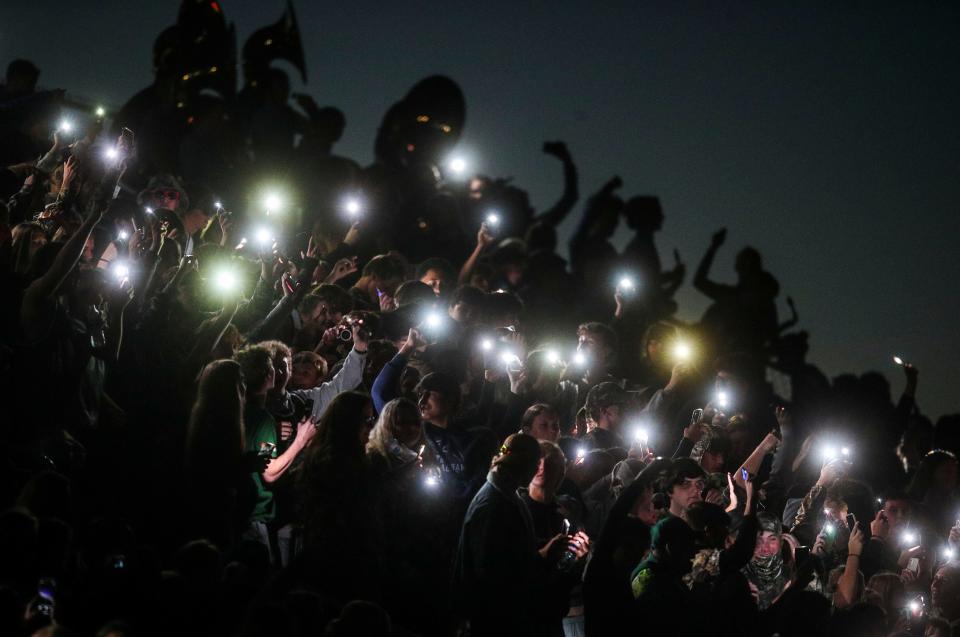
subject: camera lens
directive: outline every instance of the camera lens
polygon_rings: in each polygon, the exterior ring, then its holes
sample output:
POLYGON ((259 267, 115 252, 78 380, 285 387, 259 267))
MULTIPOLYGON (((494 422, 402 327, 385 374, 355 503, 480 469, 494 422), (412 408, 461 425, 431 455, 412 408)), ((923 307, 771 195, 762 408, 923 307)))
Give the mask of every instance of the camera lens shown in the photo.
POLYGON ((339 332, 338 337, 341 341, 348 342, 352 340, 352 334, 350 329, 344 329, 339 332))

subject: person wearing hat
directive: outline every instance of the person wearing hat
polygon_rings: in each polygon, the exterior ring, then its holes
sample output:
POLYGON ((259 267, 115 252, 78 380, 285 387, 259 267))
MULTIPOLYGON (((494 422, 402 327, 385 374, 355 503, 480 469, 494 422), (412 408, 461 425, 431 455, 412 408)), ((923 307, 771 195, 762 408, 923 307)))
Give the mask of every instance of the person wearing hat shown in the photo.
POLYGON ((537 543, 531 513, 517 492, 520 487, 528 485, 537 473, 541 458, 541 448, 536 439, 523 433, 516 433, 509 436, 494 459, 485 484, 473 499, 464 518, 455 564, 453 588, 456 607, 461 616, 470 622, 471 635, 478 637, 489 635, 506 635, 529 636, 558 634, 569 597, 570 588, 576 583, 576 577, 558 568, 558 561, 568 549, 579 560, 587 555, 589 539, 581 533, 571 535, 557 534, 541 547, 537 543))
POLYGON ((602 382, 591 389, 587 395, 585 406, 588 418, 596 423, 596 427, 583 438, 586 445, 592 449, 608 449, 626 446, 621 434, 621 429, 628 401, 628 394, 616 382, 602 382))
POLYGON ((693 504, 703 501, 703 491, 706 486, 706 474, 697 462, 689 458, 681 458, 673 460, 673 465, 668 472, 665 487, 669 500, 669 511, 670 515, 687 521, 687 511, 693 504))

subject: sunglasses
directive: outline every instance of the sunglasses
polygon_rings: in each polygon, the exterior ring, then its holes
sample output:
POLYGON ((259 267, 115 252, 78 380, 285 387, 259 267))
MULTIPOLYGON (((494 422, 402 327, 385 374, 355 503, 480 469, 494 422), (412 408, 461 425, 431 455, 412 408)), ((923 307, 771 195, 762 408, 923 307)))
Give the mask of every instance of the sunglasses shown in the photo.
POLYGON ((180 192, 176 190, 153 190, 150 194, 155 197, 162 198, 180 200, 180 192))

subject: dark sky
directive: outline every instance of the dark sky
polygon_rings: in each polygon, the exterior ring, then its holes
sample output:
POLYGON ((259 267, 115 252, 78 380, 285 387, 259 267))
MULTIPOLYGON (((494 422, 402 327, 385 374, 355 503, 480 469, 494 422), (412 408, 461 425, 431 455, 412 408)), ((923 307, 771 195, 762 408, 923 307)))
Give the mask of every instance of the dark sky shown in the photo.
MULTIPOLYGON (((756 245, 781 284, 781 300, 792 294, 801 314, 801 326, 811 332, 811 359, 829 374, 880 369, 900 392, 903 378, 889 360, 897 352, 921 368, 920 403, 930 416, 960 411, 957 376, 960 353, 960 220, 960 2, 823 2, 819 3, 609 2, 454 3, 301 2, 297 6, 311 80, 306 89, 322 104, 338 105, 347 115, 348 128, 336 151, 365 163, 371 160, 373 135, 383 112, 419 78, 435 73, 449 74, 463 86, 469 108, 463 146, 486 173, 515 177, 541 209, 560 195, 561 179, 558 163, 539 152, 543 139, 566 139, 579 167, 584 196, 615 173, 624 177, 624 194, 659 194, 667 216, 658 244, 666 263, 677 246, 692 273, 714 230, 725 225, 730 233, 712 274, 720 281, 733 281, 732 257, 742 245, 756 245)), ((150 48, 157 31, 176 20, 177 2, 137 1, 37 2, 4 2, 0 12, 0 65, 15 57, 29 57, 42 68, 41 85, 62 88, 117 106, 150 80, 150 48)), ((282 0, 222 0, 227 17, 235 22, 241 40, 282 13, 282 0)), ((679 294, 682 318, 698 318, 705 300, 687 284, 679 294)))

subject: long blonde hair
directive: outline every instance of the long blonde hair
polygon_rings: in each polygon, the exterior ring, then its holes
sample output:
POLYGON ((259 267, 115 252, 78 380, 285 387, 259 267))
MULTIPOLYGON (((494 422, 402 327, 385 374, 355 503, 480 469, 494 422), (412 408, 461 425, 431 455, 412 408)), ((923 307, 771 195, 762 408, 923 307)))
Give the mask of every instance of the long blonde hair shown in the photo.
POLYGON ((391 457, 389 450, 392 444, 397 440, 395 432, 405 410, 409 410, 418 420, 420 416, 418 407, 414 402, 406 398, 398 398, 390 401, 384 406, 372 431, 366 448, 368 453, 379 455, 390 463, 391 457))

